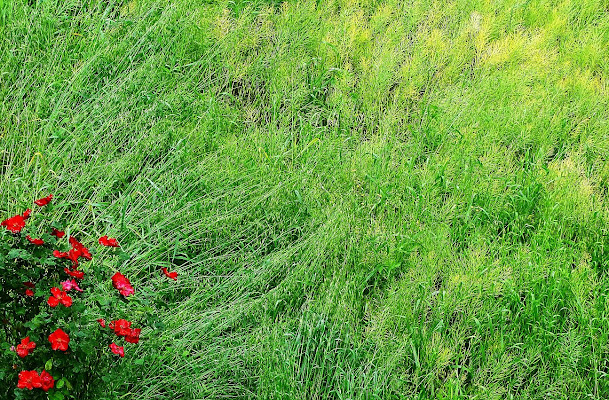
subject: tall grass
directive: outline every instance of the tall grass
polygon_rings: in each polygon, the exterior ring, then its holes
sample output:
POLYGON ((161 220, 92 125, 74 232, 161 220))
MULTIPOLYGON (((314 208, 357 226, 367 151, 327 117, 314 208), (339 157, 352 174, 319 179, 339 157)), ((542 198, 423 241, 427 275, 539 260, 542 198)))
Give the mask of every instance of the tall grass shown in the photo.
POLYGON ((79 213, 70 222, 70 230, 117 237, 132 256, 120 266, 164 323, 143 329, 143 343, 124 359, 91 398, 192 399, 248 398, 278 399, 601 399, 609 397, 608 220, 609 138, 609 4, 604 0, 573 1, 357 0, 292 1, 0 0, 0 214, 9 215, 49 191, 79 213), (177 285, 169 284, 158 272, 163 265, 180 273, 177 285))

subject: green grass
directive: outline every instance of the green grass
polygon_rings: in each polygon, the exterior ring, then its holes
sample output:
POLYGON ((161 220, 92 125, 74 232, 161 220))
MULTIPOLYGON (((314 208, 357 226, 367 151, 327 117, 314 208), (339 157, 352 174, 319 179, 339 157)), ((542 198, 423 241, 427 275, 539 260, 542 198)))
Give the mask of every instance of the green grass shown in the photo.
POLYGON ((229 0, 121 1, 115 0, 0 0, 0 215, 10 215, 51 191, 78 211, 69 228, 89 234, 89 242, 105 233, 117 237, 132 256, 121 267, 141 293, 156 294, 155 306, 166 328, 142 330, 143 339, 116 367, 104 393, 90 398, 157 399, 604 399, 609 398, 609 199, 609 2, 605 0, 510 0, 506 1, 460 0, 307 0, 299 1, 229 0), (180 273, 177 285, 162 278, 158 271, 163 265, 180 273))

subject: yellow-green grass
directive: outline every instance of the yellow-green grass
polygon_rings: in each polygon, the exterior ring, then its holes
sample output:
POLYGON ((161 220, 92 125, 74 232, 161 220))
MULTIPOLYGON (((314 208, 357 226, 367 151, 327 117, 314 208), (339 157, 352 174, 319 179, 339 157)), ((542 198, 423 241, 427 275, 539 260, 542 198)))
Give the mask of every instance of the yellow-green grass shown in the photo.
POLYGON ((132 257, 122 264, 108 264, 108 272, 119 266, 163 320, 164 328, 143 328, 141 345, 132 348, 90 398, 155 399, 598 399, 609 398, 609 253, 608 223, 609 156, 609 4, 608 0, 266 1, 228 1, 0 0, 0 214, 9 216, 50 191, 77 211, 69 227, 91 242, 104 233, 118 238, 132 257), (163 265, 180 273, 177 284, 159 275, 163 265))

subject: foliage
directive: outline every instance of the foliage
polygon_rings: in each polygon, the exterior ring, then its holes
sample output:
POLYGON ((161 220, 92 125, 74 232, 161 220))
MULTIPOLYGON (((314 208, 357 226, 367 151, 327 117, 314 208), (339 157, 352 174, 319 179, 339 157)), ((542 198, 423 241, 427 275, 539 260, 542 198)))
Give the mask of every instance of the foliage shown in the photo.
MULTIPOLYGON (((591 399, 609 398, 608 211, 609 98, 608 94, 609 22, 606 0, 382 0, 162 0, 86 0, 4 1, 0 9, 0 186, 2 215, 10 216, 27 208, 32 194, 60 190, 64 205, 55 209, 71 231, 98 237, 115 230, 129 255, 104 268, 124 273, 163 325, 126 355, 134 361, 112 366, 103 385, 88 398, 197 399, 591 399), (177 284, 160 273, 161 267, 181 274, 177 284)), ((105 275, 106 286, 86 288, 100 297, 114 289, 105 275)))
MULTIPOLYGON (((108 273, 99 262, 81 263, 93 259, 93 253, 73 236, 65 237, 65 232, 60 230, 59 222, 49 222, 52 195, 35 202, 41 209, 27 211, 5 220, 0 225, 0 303, 2 307, 0 339, 2 350, 0 358, 0 394, 3 399, 12 397, 25 399, 46 398, 56 400, 83 397, 96 382, 106 375, 111 366, 112 352, 124 358, 124 349, 113 342, 138 343, 141 330, 122 318, 128 317, 138 310, 144 311, 138 301, 125 301, 134 292, 126 277, 119 273, 121 285, 117 288, 122 296, 103 296, 93 293, 91 289, 107 279, 108 273), (117 319, 106 324, 103 317, 117 319), (59 251, 67 245, 71 245, 69 250, 59 251)), ((105 236, 98 241, 106 246, 119 247, 118 242, 105 236)))

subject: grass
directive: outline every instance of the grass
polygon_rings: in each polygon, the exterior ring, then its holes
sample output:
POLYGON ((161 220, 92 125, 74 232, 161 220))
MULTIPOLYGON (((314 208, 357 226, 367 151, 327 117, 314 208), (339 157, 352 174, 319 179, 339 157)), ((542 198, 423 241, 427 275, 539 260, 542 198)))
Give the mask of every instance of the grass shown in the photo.
POLYGON ((609 3, 605 0, 511 0, 500 2, 477 0, 310 0, 281 2, 270 0, 131 0, 0 0, 0 215, 10 215, 51 191, 79 212, 69 228, 96 237, 106 234, 117 237, 132 256, 121 267, 141 293, 155 296, 154 306, 166 327, 142 330, 145 340, 117 365, 112 378, 94 398, 189 399, 602 399, 609 397, 609 240, 607 235, 609 175, 609 3), (163 265, 180 273, 177 285, 168 284, 157 272, 163 265))

